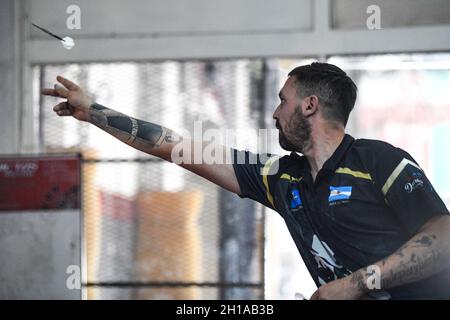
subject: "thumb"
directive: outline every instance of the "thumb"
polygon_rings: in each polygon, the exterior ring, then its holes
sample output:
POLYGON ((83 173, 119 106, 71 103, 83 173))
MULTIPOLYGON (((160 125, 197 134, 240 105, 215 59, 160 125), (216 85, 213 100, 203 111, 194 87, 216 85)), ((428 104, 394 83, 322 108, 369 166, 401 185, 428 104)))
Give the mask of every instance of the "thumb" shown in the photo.
POLYGON ((68 97, 68 93, 69 93, 68 89, 67 89, 62 86, 58 84, 55 84, 54 88, 56 92, 59 96, 63 98, 67 98, 68 97))

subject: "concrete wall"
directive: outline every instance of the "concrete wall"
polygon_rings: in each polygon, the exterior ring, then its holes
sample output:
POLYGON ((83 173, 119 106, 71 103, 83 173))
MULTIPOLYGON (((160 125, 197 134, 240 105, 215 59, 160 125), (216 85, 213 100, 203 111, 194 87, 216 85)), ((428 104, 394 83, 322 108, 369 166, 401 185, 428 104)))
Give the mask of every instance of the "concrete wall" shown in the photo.
POLYGON ((373 0, 356 1, 348 0, 282 0, 278 1, 238 0, 196 0, 182 1, 132 0, 126 1, 116 0, 76 1, 81 10, 81 30, 68 30, 66 26, 66 8, 75 1, 70 0, 27 0, 29 20, 47 27, 59 34, 74 36, 77 46, 70 51, 63 49, 60 44, 27 24, 30 35, 28 42, 31 62, 99 61, 165 59, 171 58, 179 59, 229 57, 280 56, 323 56, 337 54, 399 52, 448 50, 450 46, 450 2, 446 0, 373 0), (366 29, 367 7, 371 4, 379 4, 381 11, 381 30, 374 31, 366 29))
POLYGON ((381 15, 381 28, 413 27, 420 26, 446 25, 450 24, 450 2, 447 0, 383 0, 336 0, 331 2, 332 8, 332 26, 336 29, 362 29, 366 28, 366 18, 367 20, 366 8, 371 5, 375 5, 379 6, 381 15))
MULTIPOLYGON (((69 265, 81 266, 80 213, 78 209, 76 212, 72 211, 44 213, 40 212, 0 212, 0 299, 81 299, 81 290, 69 290, 66 286, 67 275, 66 270, 69 265)), ((27 152, 36 151, 37 146, 34 134, 35 113, 30 102, 31 79, 27 77, 29 70, 23 21, 26 3, 22 1, 12 0, 1 0, 0 5, 0 74, 2 79, 0 83, 0 154, 16 154, 23 151, 27 152)))
MULTIPOLYGON (((80 0, 76 1, 68 0, 31 0, 30 5, 30 20, 38 24, 42 24, 53 30, 58 30, 67 34, 81 37, 92 36, 100 38, 115 37, 127 37, 137 35, 162 37, 177 34, 185 35, 206 34, 216 35, 233 33, 237 34, 287 32, 312 29, 312 0, 285 0, 271 1, 249 0, 189 0, 185 1, 173 0, 130 0, 126 1, 116 0, 80 0), (66 30, 66 8, 73 3, 80 7, 82 16, 81 30, 66 30)), ((33 30, 30 36, 34 39, 38 38, 43 39, 48 38, 38 30, 33 30)))
POLYGON ((18 91, 20 72, 19 74, 20 60, 17 40, 18 30, 18 25, 15 21, 16 12, 15 11, 14 0, 5 0, 0 2, 0 73, 2 76, 2 81, 0 81, 0 154, 18 152, 19 125, 18 121, 19 117, 19 100, 18 91))
POLYGON ((70 265, 81 266, 81 255, 80 214, 79 210, 65 210, 44 213, 40 211, 32 212, 0 212, 0 219, 0 299, 81 299, 81 290, 69 289, 65 284, 70 275, 65 272, 70 265))

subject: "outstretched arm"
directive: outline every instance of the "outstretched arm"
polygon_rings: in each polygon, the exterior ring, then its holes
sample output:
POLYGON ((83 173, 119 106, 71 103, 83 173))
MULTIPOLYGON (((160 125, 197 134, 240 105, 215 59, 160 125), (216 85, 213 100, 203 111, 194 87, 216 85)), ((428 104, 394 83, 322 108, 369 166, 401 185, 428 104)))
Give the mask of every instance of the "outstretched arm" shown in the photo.
MULTIPOLYGON (((187 146, 192 146, 194 145, 173 131, 160 125, 134 118, 93 102, 83 91, 78 85, 58 75, 57 80, 64 86, 56 85, 54 89, 47 88, 42 90, 42 94, 66 99, 67 100, 58 104, 52 109, 60 116, 71 116, 81 121, 85 121, 93 124, 110 134, 121 141, 143 152, 156 156, 167 161, 172 161, 172 152, 175 146, 181 143, 187 146)), ((225 161, 221 164, 194 163, 193 159, 194 147, 181 151, 185 153, 183 158, 188 160, 186 162, 179 165, 232 192, 239 194, 240 190, 232 165, 230 161, 225 161)), ((228 154, 223 146, 224 150, 223 155, 228 154)))

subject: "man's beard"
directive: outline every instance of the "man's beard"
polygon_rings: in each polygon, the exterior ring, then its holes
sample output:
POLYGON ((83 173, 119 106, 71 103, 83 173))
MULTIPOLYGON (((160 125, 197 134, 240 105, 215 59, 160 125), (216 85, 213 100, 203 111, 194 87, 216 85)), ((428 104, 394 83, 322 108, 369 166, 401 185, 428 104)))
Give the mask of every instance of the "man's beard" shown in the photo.
POLYGON ((311 146, 311 126, 303 115, 300 106, 296 108, 293 116, 287 124, 285 133, 279 124, 276 125, 279 130, 279 140, 280 146, 284 149, 288 151, 293 151, 303 153, 308 150, 311 146))

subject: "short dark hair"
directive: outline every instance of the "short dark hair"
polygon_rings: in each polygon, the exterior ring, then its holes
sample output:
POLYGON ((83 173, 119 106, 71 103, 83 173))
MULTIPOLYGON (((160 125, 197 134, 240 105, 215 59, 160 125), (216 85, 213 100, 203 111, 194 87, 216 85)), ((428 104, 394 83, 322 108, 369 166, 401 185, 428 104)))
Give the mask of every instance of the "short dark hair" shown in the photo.
POLYGON ((324 107, 324 116, 327 120, 338 121, 345 126, 347 123, 349 115, 353 108, 357 97, 357 86, 349 76, 342 70, 336 66, 331 64, 315 62, 313 64, 296 67, 287 75, 295 77, 298 95, 302 98, 312 95, 316 95, 319 100, 319 104, 324 107))

